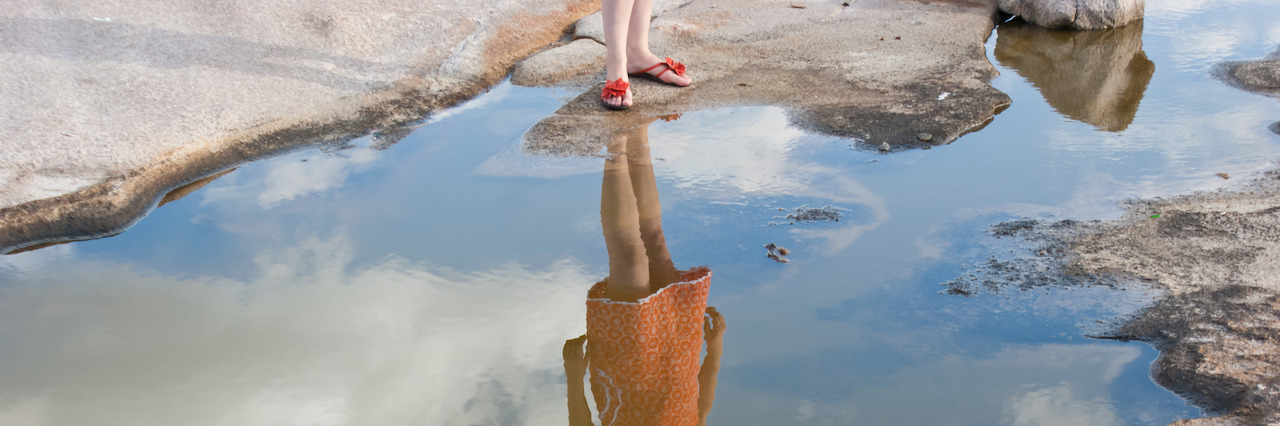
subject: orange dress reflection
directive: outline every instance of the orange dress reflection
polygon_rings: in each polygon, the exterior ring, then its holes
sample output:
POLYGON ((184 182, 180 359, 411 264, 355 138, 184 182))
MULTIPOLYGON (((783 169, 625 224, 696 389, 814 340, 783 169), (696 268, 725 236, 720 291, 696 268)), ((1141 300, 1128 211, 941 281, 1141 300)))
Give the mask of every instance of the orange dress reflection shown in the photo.
POLYGON ((649 154, 646 123, 629 134, 614 137, 609 144, 602 187, 601 218, 610 261, 610 276, 589 289, 587 301, 587 334, 564 344, 565 367, 569 385, 569 418, 572 425, 592 424, 584 393, 583 376, 589 370, 591 389, 602 425, 703 425, 713 401, 725 326, 723 318, 713 307, 706 307, 712 271, 704 266, 684 271, 676 270, 666 246, 654 175, 649 154), (703 340, 707 342, 707 357, 699 363, 703 340))

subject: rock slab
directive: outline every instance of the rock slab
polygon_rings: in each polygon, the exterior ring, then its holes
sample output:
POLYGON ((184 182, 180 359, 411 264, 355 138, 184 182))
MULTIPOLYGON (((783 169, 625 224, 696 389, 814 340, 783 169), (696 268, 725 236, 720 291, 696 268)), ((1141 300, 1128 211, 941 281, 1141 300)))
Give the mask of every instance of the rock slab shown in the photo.
MULTIPOLYGON (((995 2, 942 3, 876 2, 808 2, 806 8, 794 8, 789 1, 745 0, 719 3, 695 2, 665 10, 654 20, 650 33, 651 48, 660 57, 671 57, 686 64, 694 85, 682 88, 638 78, 631 79, 636 104, 626 112, 606 110, 599 101, 600 84, 590 87, 551 116, 532 127, 524 136, 524 152, 538 155, 595 156, 612 132, 624 132, 650 117, 734 106, 774 105, 786 109, 794 125, 815 132, 854 139, 858 148, 871 151, 888 142, 895 150, 927 147, 949 143, 965 133, 983 127, 1010 99, 989 85, 997 72, 987 59, 983 43, 994 25, 995 2), (933 136, 925 142, 918 137, 921 132, 933 136)), ((569 85, 573 82, 546 81, 546 85, 569 85)), ((579 21, 579 30, 590 27, 579 21)))
POLYGON ((1063 28, 1085 30, 1117 27, 1142 18, 1145 10, 1145 0, 999 0, 999 10, 1012 15, 1016 15, 1027 22, 1049 28, 1063 28))
POLYGON ((466 0, 371 0, 362 2, 293 0, 164 1, 112 0, 86 2, 54 1, 12 2, 0 11, 0 182, 0 252, 30 243, 115 233, 150 210, 161 195, 177 186, 254 158, 300 145, 387 129, 457 103, 502 80, 515 62, 560 38, 574 21, 599 9, 598 0, 497 0, 483 3, 466 0))

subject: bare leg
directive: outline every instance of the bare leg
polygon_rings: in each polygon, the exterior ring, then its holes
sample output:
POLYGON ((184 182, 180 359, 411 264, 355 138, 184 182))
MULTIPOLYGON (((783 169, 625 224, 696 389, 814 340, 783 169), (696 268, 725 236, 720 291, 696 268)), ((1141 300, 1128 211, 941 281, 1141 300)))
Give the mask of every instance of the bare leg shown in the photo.
POLYGON ((610 157, 605 163, 601 200, 601 221, 609 257, 609 274, 606 295, 609 299, 619 301, 634 301, 650 295, 648 259, 638 224, 640 219, 627 162, 627 136, 616 136, 608 146, 610 157))
MULTIPOLYGON (((632 18, 635 0, 601 0, 603 22, 606 47, 606 81, 621 79, 629 81, 627 74, 627 51, 629 22, 632 18)), ((632 100, 629 91, 626 97, 620 98, 611 98, 605 100, 612 105, 631 106, 632 100)), ((650 2, 650 9, 652 0, 645 0, 650 2)))
MULTIPOLYGON (((644 70, 662 61, 662 59, 650 51, 648 35, 651 23, 653 0, 634 0, 634 4, 631 10, 627 35, 625 62, 627 72, 632 73, 644 70)), ((663 81, 680 86, 688 86, 692 80, 686 76, 679 76, 672 72, 664 72, 660 77, 663 81)), ((655 71, 661 71, 664 67, 659 67, 655 71)))
POLYGON ((650 290, 654 291, 674 282, 676 278, 676 271, 666 244, 665 237, 662 227, 661 208, 649 148, 647 131, 649 126, 644 125, 628 136, 627 151, 628 170, 630 175, 630 180, 636 199, 640 237, 643 242, 648 260, 650 290))

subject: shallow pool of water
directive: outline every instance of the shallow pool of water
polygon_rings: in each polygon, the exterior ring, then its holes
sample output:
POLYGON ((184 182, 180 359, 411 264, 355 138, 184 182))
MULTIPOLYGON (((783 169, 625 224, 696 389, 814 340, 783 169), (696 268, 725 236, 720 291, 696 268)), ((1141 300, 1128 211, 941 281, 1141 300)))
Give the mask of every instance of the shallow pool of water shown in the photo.
MULTIPOLYGON (((1256 1, 1152 1, 1142 30, 1089 41, 1013 28, 993 36, 987 45, 1002 75, 992 83, 1014 100, 987 128, 935 149, 882 154, 853 149, 852 141, 803 133, 776 107, 746 107, 696 112, 648 126, 648 140, 666 241, 676 267, 707 265, 715 271, 709 302, 723 312, 729 325, 712 424, 1027 424, 1067 418, 1090 424, 1158 424, 1202 414, 1150 381, 1147 370, 1156 353, 1145 345, 1082 338, 1096 324, 1137 310, 1155 294, 1102 288, 991 292, 969 297, 942 295, 940 285, 997 252, 1011 249, 983 233, 993 223, 1017 217, 1089 219, 1115 217, 1119 200, 1217 189, 1272 166, 1280 154, 1280 138, 1266 128, 1280 117, 1276 101, 1236 90, 1209 77, 1210 66, 1223 60, 1260 58, 1280 45, 1277 5, 1256 1), (842 220, 793 223, 784 216, 802 206, 841 208, 842 220), (766 258, 768 242, 790 248, 786 265, 766 258)), ((283 155, 245 166, 158 210, 124 234, 0 257, 0 424, 565 424, 566 389, 560 345, 585 331, 585 291, 611 272, 600 219, 603 158, 544 158, 521 154, 520 135, 574 94, 505 85, 434 118, 394 146, 368 138, 283 155)))

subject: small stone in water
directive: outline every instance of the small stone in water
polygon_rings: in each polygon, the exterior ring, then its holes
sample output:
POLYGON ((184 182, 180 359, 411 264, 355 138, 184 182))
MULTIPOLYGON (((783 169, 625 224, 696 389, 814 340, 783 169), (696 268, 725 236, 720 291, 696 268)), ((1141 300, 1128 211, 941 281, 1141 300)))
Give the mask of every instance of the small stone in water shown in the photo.
POLYGON ((922 132, 917 135, 918 139, 922 141, 929 141, 933 139, 933 135, 929 133, 924 133, 922 132))
POLYGON ((1229 179, 1230 175, 1227 173, 1218 173, 1215 175, 1224 179, 1229 179))
POLYGON ((881 151, 889 151, 892 149, 890 145, 887 142, 880 144, 879 149, 881 151))

